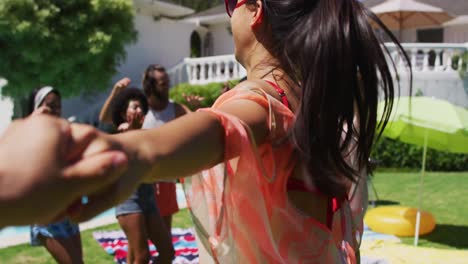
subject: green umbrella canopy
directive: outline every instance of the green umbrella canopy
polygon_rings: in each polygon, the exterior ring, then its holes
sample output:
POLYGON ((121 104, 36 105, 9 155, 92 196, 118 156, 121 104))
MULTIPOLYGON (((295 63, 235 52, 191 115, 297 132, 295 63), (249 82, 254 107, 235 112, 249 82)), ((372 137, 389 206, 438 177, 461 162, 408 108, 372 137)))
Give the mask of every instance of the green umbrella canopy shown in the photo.
MULTIPOLYGON (((460 107, 453 105, 446 101, 428 97, 401 97, 395 101, 394 107, 391 114, 389 122, 382 135, 408 143, 423 146, 422 168, 420 181, 419 202, 415 231, 415 237, 414 246, 418 245, 420 221, 420 209, 422 205, 423 182, 425 171, 425 167, 427 152, 427 147, 433 148, 439 150, 457 153, 468 153, 468 111, 460 107)), ((385 106, 382 102, 379 106, 379 117, 380 119, 385 106)))
MULTIPOLYGON (((395 101, 391 116, 388 124, 382 135, 404 142, 417 145, 424 146, 425 138, 427 139, 427 147, 443 151, 458 153, 468 153, 468 111, 463 108, 453 105, 446 101, 428 97, 401 97, 395 101)), ((383 110, 383 104, 379 104, 379 119, 383 110)))

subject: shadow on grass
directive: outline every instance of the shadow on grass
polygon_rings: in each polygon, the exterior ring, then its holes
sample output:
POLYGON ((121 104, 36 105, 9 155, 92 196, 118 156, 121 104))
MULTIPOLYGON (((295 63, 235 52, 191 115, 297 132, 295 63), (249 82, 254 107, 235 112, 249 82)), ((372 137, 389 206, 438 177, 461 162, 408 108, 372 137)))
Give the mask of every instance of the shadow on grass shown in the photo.
POLYGON ((369 200, 369 205, 374 205, 375 207, 379 206, 383 206, 398 205, 401 203, 397 201, 383 200, 376 200, 378 201, 373 200, 369 200))
POLYGON ((459 249, 468 249, 468 226, 460 226, 441 224, 442 225, 437 225, 435 230, 431 233, 422 237, 423 238, 429 241, 445 245, 459 249))

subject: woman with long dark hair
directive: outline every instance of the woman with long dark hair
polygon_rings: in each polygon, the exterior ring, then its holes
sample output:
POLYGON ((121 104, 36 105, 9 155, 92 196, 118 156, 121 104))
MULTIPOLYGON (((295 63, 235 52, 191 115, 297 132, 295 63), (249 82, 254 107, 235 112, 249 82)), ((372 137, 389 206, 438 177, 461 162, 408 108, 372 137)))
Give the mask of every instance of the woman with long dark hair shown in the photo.
POLYGON ((90 145, 91 153, 115 149, 123 149, 129 157, 129 171, 112 187, 95 196, 91 202, 82 208, 81 218, 85 219, 108 207, 127 194, 141 181, 149 182, 159 179, 172 179, 193 175, 185 180, 186 193, 199 238, 213 259, 220 263, 355 263, 359 258, 359 246, 362 232, 363 202, 360 196, 366 173, 369 168, 368 160, 377 132, 387 123, 377 124, 377 105, 380 98, 385 104, 383 119, 388 120, 393 101, 394 89, 392 75, 381 44, 375 35, 369 20, 381 25, 378 19, 357 0, 226 0, 227 12, 231 17, 236 59, 247 69, 247 80, 220 97, 212 108, 200 110, 153 130, 131 132, 112 137, 95 132, 96 140, 90 145))

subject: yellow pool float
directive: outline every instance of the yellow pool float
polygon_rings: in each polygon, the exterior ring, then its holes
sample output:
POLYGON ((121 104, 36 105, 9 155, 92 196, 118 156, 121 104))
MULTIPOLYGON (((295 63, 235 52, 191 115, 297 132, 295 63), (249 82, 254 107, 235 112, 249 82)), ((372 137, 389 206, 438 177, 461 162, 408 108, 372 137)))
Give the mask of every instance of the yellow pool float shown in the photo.
MULTIPOLYGON (((414 236, 416 228, 416 221, 417 209, 408 207, 398 206, 382 206, 369 210, 364 219, 365 223, 372 231, 387 234, 399 236, 414 236)), ((421 211, 421 216, 419 234, 422 235, 427 234, 433 231, 436 225, 434 217, 429 212, 421 211)))

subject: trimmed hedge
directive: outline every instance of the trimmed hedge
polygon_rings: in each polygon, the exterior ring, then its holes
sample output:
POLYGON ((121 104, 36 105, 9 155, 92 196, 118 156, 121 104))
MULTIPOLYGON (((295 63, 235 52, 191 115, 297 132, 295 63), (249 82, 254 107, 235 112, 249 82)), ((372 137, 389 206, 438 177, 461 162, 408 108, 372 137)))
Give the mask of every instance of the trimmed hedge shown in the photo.
POLYGON ((463 79, 467 78, 468 56, 468 52, 464 52, 463 54, 459 55, 454 55, 452 58, 452 67, 454 70, 458 70, 460 74, 460 77, 463 79), (459 62, 460 58, 462 60, 461 69, 459 66, 459 62))
MULTIPOLYGON (((177 103, 186 105, 190 107, 187 103, 184 97, 184 94, 189 95, 197 95, 205 98, 201 103, 200 107, 205 108, 203 107, 208 107, 212 106, 215 101, 221 94, 221 92, 225 84, 223 83, 212 83, 204 85, 193 85, 186 83, 182 83, 171 89, 170 94, 170 98, 177 103)), ((232 81, 228 83, 231 88, 235 86, 239 81, 232 81)), ((195 108, 190 110, 196 110, 195 108)))
MULTIPOLYGON (((411 145, 387 138, 383 138, 377 142, 371 155, 373 159, 379 161, 379 168, 419 169, 421 168, 422 156, 422 147, 411 145)), ((210 107, 220 95, 225 83, 213 83, 205 85, 191 85, 187 83, 183 83, 178 85, 170 91, 170 95, 171 99, 178 103, 187 105, 185 100, 182 94, 193 95, 198 95, 205 98, 201 103, 201 107, 210 107)), ((426 169, 432 171, 468 171, 468 155, 449 153, 428 149, 426 165, 426 169)), ((229 87, 234 87, 239 81, 229 82, 229 87)))
MULTIPOLYGON (((379 162, 379 167, 390 168, 420 169, 422 164, 422 159, 423 147, 408 144, 387 138, 381 138, 375 145, 371 157, 379 162)), ((468 171, 468 154, 457 154, 439 151, 428 148, 426 164, 426 170, 433 171, 468 171)))

